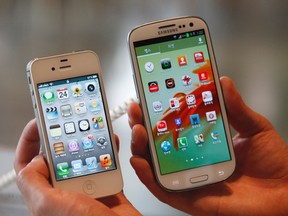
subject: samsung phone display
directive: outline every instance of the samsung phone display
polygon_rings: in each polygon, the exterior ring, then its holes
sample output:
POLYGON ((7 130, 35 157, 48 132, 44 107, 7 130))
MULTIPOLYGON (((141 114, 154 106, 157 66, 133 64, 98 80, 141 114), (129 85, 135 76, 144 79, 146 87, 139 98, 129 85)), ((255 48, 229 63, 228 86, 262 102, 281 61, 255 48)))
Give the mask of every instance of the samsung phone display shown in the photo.
POLYGON ((200 18, 186 17, 152 23, 135 28, 130 34, 129 40, 132 58, 134 65, 134 74, 138 92, 150 141, 150 146, 158 179, 163 186, 171 190, 178 190, 200 186, 222 180, 230 176, 235 166, 233 150, 217 70, 207 26, 200 18))

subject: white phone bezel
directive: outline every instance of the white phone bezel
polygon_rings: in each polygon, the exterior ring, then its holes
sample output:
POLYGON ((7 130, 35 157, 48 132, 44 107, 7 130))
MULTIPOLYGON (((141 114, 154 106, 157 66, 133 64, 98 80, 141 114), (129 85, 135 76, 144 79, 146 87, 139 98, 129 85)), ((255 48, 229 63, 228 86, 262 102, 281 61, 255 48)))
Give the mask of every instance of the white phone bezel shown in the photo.
POLYGON ((134 70, 134 79, 144 118, 144 123, 147 129, 151 154, 156 175, 159 182, 165 189, 173 191, 185 190, 190 188, 194 188, 222 181, 228 178, 233 172, 235 168, 235 158, 233 149, 233 145, 230 132, 221 88, 215 59, 210 36, 208 28, 205 22, 201 18, 195 17, 180 17, 177 18, 159 21, 142 25, 135 28, 129 33, 128 39, 132 62, 134 70), (231 157, 230 161, 220 163, 202 167, 187 170, 169 174, 161 175, 158 161, 153 139, 152 131, 148 114, 147 106, 144 95, 144 90, 143 88, 133 42, 156 38, 168 35, 182 33, 200 29, 204 29, 208 46, 213 73, 214 74, 216 87, 219 98, 220 106, 223 118, 224 126, 228 139, 228 144, 231 157), (159 32, 162 26, 171 26, 178 31, 173 31, 173 33, 167 33, 159 32))
POLYGON ((27 73, 34 109, 43 150, 50 172, 50 177, 52 185, 57 188, 75 191, 89 196, 95 198, 103 197, 119 193, 123 188, 123 181, 118 156, 117 148, 114 137, 104 86, 99 59, 96 53, 89 51, 80 51, 66 54, 41 58, 30 61, 27 65, 27 73), (106 117, 114 153, 116 162, 116 169, 108 172, 97 173, 85 176, 58 181, 55 179, 55 172, 52 160, 52 156, 49 145, 47 132, 46 131, 43 113, 41 110, 41 103, 39 93, 37 89, 37 84, 52 81, 88 75, 91 74, 97 74, 100 82, 105 110, 106 117), (61 59, 66 59, 65 61, 61 61, 61 59), (86 190, 87 187, 90 191, 86 190))

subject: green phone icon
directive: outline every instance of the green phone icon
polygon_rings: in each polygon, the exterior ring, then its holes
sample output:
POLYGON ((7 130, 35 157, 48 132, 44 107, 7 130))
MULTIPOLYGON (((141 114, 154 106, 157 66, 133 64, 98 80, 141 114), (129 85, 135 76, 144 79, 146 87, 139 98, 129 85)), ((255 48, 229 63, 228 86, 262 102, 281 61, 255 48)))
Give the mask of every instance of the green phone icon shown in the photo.
POLYGON ((188 142, 186 137, 181 137, 177 139, 178 147, 181 148, 188 147, 188 142))
POLYGON ((64 175, 68 175, 70 173, 69 169, 68 164, 67 162, 65 162, 57 164, 57 169, 58 175, 62 176, 64 175))

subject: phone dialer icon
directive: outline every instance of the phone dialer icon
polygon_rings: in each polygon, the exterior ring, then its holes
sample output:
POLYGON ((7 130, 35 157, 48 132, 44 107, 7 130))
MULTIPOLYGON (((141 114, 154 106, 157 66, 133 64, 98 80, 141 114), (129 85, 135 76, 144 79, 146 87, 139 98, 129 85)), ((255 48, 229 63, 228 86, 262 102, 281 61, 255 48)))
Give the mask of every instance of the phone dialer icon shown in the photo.
POLYGON ((180 148, 184 148, 188 147, 188 144, 187 137, 181 137, 177 138, 178 147, 180 148))
POLYGON ((59 163, 55 166, 57 166, 57 171, 58 175, 62 176, 67 175, 70 173, 68 163, 66 162, 62 162, 64 163, 59 163))

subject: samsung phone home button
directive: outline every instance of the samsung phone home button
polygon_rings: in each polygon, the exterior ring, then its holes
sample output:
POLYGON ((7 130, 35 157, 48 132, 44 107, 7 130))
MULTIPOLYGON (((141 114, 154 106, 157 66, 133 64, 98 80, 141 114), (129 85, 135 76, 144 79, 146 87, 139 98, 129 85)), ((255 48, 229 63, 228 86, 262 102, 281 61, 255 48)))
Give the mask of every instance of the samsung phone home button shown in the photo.
POLYGON ((95 193, 96 187, 94 182, 90 180, 89 180, 85 182, 84 181, 82 188, 84 192, 85 193, 89 195, 91 195, 95 193))
POLYGON ((208 179, 208 175, 201 175, 203 176, 199 176, 191 178, 190 177, 190 182, 193 183, 198 183, 203 181, 207 181, 208 179))

